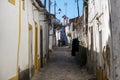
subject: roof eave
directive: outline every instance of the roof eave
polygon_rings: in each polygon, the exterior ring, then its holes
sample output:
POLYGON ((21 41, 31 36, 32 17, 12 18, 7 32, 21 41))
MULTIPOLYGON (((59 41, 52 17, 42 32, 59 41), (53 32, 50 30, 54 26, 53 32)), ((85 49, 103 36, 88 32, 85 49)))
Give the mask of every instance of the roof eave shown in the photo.
POLYGON ((36 0, 36 1, 40 7, 45 8, 45 7, 40 0, 36 0))

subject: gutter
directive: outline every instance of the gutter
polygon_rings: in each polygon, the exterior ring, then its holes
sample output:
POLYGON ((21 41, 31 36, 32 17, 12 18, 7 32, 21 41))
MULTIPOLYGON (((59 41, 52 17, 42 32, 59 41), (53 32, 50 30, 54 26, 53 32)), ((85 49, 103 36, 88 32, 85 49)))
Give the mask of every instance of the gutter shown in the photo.
POLYGON ((19 13, 18 11, 19 15, 19 19, 18 17, 19 24, 19 28, 17 29, 19 29, 18 34, 18 46, 17 55, 17 59, 16 72, 16 79, 19 80, 19 62, 20 50, 20 46, 21 40, 20 42, 21 38, 21 26, 22 28, 21 21, 21 12, 22 14, 21 5, 21 0, 19 0, 19 13))

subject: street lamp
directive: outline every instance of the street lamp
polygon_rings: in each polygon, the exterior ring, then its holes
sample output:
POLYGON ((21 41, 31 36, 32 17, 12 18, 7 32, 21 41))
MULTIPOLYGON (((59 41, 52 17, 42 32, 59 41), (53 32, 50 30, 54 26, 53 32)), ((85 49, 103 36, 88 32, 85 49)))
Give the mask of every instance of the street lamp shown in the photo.
POLYGON ((62 10, 59 8, 57 12, 56 14, 55 12, 55 16, 57 14, 60 14, 62 10))
POLYGON ((59 15, 60 14, 62 10, 59 8, 58 11, 59 15))

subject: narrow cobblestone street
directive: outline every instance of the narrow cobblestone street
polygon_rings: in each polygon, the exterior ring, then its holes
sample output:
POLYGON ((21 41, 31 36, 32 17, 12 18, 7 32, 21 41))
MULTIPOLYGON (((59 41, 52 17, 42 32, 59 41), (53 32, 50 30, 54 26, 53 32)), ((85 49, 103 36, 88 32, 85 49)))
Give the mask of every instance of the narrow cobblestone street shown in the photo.
POLYGON ((50 54, 50 59, 46 65, 45 64, 44 68, 41 69, 40 72, 33 77, 32 80, 92 80, 89 78, 92 78, 92 75, 88 74, 86 70, 87 69, 82 68, 82 70, 79 66, 79 65, 76 64, 75 57, 72 57, 70 53, 70 49, 68 48, 63 47, 61 48, 57 48, 53 51, 54 52, 50 54))

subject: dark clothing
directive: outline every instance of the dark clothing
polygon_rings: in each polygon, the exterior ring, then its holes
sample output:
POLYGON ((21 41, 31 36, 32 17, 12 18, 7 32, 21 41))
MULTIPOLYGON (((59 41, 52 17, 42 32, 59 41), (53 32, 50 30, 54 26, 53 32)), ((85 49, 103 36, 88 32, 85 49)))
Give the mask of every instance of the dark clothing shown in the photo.
POLYGON ((62 27, 61 32, 61 39, 62 45, 66 45, 68 42, 67 35, 66 37, 65 27, 62 27))
POLYGON ((75 52, 79 51, 79 43, 78 38, 74 38, 76 39, 73 39, 72 44, 72 56, 75 56, 76 55, 75 52))

